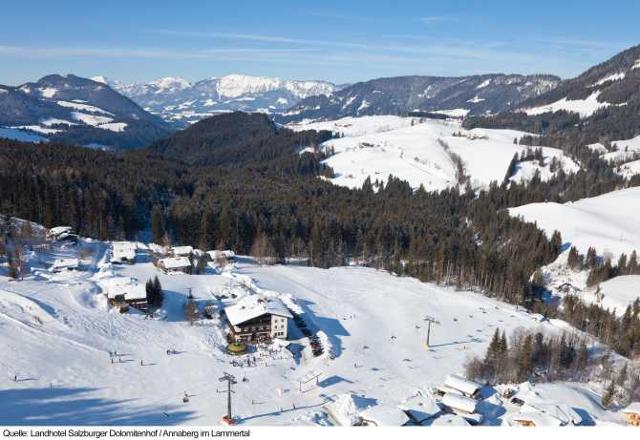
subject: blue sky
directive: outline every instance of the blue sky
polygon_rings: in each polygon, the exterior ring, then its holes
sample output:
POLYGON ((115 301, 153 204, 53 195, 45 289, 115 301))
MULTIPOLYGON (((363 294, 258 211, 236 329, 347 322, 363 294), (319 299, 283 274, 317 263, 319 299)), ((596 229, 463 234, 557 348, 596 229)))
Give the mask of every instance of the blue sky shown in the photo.
POLYGON ((630 46, 640 43, 637 25, 640 18, 640 2, 636 0, 618 1, 567 0, 503 1, 418 0, 406 1, 214 1, 111 0, 101 2, 62 0, 55 1, 5 0, 0 11, 0 84, 18 84, 51 73, 73 73, 83 76, 104 75, 113 79, 128 81, 144 81, 166 76, 180 76, 192 80, 232 73, 243 73, 297 79, 325 79, 339 83, 405 74, 458 75, 493 72, 522 73, 552 73, 565 77, 572 76, 630 46))

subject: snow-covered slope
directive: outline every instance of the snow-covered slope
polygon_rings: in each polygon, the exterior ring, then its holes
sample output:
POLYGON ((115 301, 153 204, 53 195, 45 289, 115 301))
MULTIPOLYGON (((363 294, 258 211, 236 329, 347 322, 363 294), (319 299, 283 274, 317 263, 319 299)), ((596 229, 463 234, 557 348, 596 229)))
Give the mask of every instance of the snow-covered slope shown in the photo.
MULTIPOLYGON (((497 326, 510 333, 517 328, 537 329, 555 335, 567 326, 555 321, 540 323, 535 316, 476 293, 456 291, 366 268, 317 269, 297 266, 260 267, 245 259, 221 272, 208 269, 206 275, 167 275, 158 272, 149 259, 147 246, 140 244, 135 265, 113 266, 107 265, 106 244, 96 241, 82 241, 79 249, 54 247, 50 252, 29 254, 33 274, 20 282, 11 282, 0 274, 0 368, 0 425, 41 424, 102 425, 217 424, 226 410, 226 396, 216 393, 217 378, 227 371, 237 376, 232 406, 242 425, 301 425, 329 423, 323 406, 343 394, 356 394, 358 410, 379 405, 396 406, 442 382, 447 374, 460 371, 469 355, 482 354, 497 326), (291 350, 258 351, 246 356, 230 356, 224 350, 223 321, 216 317, 190 326, 181 312, 190 291, 200 308, 211 303, 218 311, 250 293, 279 297, 316 330, 326 352, 322 357, 311 356, 308 341, 290 324, 291 350), (157 275, 165 291, 165 306, 154 320, 134 312, 122 314, 108 309, 102 289, 114 277, 133 277, 142 282, 157 275), (82 248, 81 271, 52 274, 45 269, 55 257, 79 255, 82 248), (425 347, 426 329, 424 317, 428 314, 437 316, 441 324, 432 329, 430 348, 425 347), (299 379, 315 371, 320 373, 318 386, 310 382, 301 393, 299 379), (118 353, 110 362, 109 351, 118 353)), ((495 395, 496 404, 487 405, 486 424, 502 424, 511 410, 487 411, 501 404, 495 395)), ((592 414, 595 420, 620 420, 618 414, 604 411, 592 414)), ((554 399, 583 408, 578 398, 557 395, 554 399)), ((579 397, 591 393, 585 385, 572 385, 579 397)), ((557 391, 568 385, 556 384, 557 391)))
POLYGON ((561 81, 556 88, 522 103, 520 109, 528 114, 533 115, 549 112, 556 112, 562 110, 577 113, 583 118, 588 118, 598 110, 609 107, 624 107, 640 98, 637 84, 640 77, 640 70, 635 68, 637 60, 640 59, 640 46, 634 46, 618 54, 606 61, 589 69, 577 77, 561 81))
POLYGON ((599 92, 596 91, 584 99, 569 99, 564 97, 559 100, 546 105, 530 108, 525 108, 523 111, 529 115, 537 115, 549 112, 553 113, 562 110, 564 111, 577 113, 584 118, 590 116, 598 110, 607 107, 612 104, 605 102, 601 102, 598 100, 599 92))
POLYGON ((595 247, 599 255, 609 254, 615 258, 625 252, 628 256, 634 250, 640 251, 640 236, 638 232, 640 228, 640 187, 635 187, 608 193, 597 197, 584 199, 563 204, 553 203, 533 203, 510 209, 511 215, 521 217, 528 222, 534 222, 550 236, 556 230, 560 231, 564 242, 569 243, 577 248, 580 253, 586 254, 589 247, 595 247))
POLYGON ((132 99, 151 112, 159 115, 168 121, 179 123, 192 123, 217 113, 238 110, 250 112, 258 111, 268 113, 276 113, 288 108, 302 99, 315 95, 333 93, 336 87, 331 83, 324 81, 303 81, 235 74, 210 78, 192 83, 181 78, 168 77, 147 83, 124 84, 117 82, 110 82, 115 89, 132 99))
MULTIPOLYGON (((335 152, 325 162, 334 169, 337 176, 331 180, 336 184, 354 188, 361 187, 367 176, 373 181, 386 181, 390 174, 408 181, 413 188, 423 185, 428 190, 439 190, 457 185, 459 175, 455 157, 462 159, 465 174, 474 188, 485 188, 492 181, 503 182, 513 156, 527 148, 513 143, 514 138, 520 138, 524 133, 512 130, 492 130, 484 129, 464 130, 459 121, 407 118, 392 116, 366 116, 358 118, 345 118, 334 121, 288 124, 290 128, 298 130, 304 129, 331 130, 341 137, 323 143, 324 149, 331 149, 335 152)), ((553 174, 548 167, 554 156, 566 173, 578 171, 579 166, 559 149, 542 147, 545 164, 532 161, 519 163, 516 172, 510 179, 527 182, 537 170, 544 181, 553 174)))
MULTIPOLYGON (((0 94, 0 126, 6 129, 23 130, 53 140, 84 145, 99 144, 104 146, 126 148, 143 146, 148 142, 169 134, 171 130, 162 120, 148 113, 129 99, 121 95, 103 83, 71 75, 49 75, 35 82, 26 83, 17 87, 0 87, 4 92, 0 94)), ((7 136, 12 133, 4 132, 7 136)))

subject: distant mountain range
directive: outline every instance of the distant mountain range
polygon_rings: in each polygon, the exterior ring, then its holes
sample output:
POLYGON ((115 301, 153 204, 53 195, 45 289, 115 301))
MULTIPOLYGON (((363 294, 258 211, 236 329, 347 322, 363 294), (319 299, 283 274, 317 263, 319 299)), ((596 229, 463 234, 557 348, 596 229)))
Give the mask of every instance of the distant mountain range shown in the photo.
POLYGON ((37 81, 15 86, 0 86, 0 137, 14 137, 32 141, 44 139, 88 146, 121 149, 142 147, 169 136, 177 130, 213 115, 237 111, 266 113, 278 124, 306 120, 325 120, 370 115, 405 115, 415 113, 438 113, 448 116, 467 117, 466 126, 508 127, 537 132, 541 126, 549 133, 561 131, 593 141, 600 141, 605 132, 614 139, 626 139, 636 135, 640 125, 637 116, 640 111, 640 45, 622 52, 602 64, 592 67, 576 78, 564 80, 552 75, 489 74, 458 77, 409 76, 383 78, 341 86, 324 81, 297 81, 235 74, 192 82, 179 78, 169 77, 147 83, 126 84, 101 77, 87 79, 72 75, 48 75, 37 81))
POLYGON ((403 115, 413 112, 437 112, 452 116, 463 116, 502 112, 516 107, 523 101, 542 94, 556 87, 561 79, 551 75, 520 75, 488 74, 460 77, 406 76, 402 77, 381 78, 354 84, 337 91, 331 95, 322 95, 305 98, 282 114, 276 119, 282 122, 298 121, 305 119, 333 119, 350 116, 378 115, 382 114, 403 115))
POLYGON ((147 83, 127 84, 109 80, 103 77, 94 77, 95 80, 105 82, 119 92, 135 101, 148 111, 160 116, 165 120, 180 125, 186 125, 215 114, 233 111, 272 113, 281 113, 303 99, 317 95, 331 95, 337 88, 334 84, 324 81, 303 81, 233 74, 225 76, 206 79, 192 83, 181 78, 168 77, 147 83))
POLYGON ((549 145, 585 144, 632 138, 640 134, 640 44, 623 51, 606 61, 588 69, 577 77, 561 81, 556 87, 544 93, 521 102, 513 111, 485 117, 468 118, 464 124, 469 128, 477 127, 512 128, 546 136, 545 142, 549 145))
POLYGON ((45 139, 100 148, 134 148, 144 146, 155 140, 169 135, 174 130, 160 118, 147 112, 134 102, 102 83, 72 75, 48 75, 35 82, 29 82, 16 87, 0 86, 0 125, 5 135, 11 130, 15 133, 24 132, 34 133, 45 139))

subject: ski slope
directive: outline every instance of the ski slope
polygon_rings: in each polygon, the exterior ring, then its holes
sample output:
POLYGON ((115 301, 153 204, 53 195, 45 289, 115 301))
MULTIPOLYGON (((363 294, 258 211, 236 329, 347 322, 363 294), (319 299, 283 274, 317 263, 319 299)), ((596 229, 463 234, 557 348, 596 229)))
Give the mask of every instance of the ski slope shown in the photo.
MULTIPOLYGON (((245 258, 221 271, 210 268, 204 275, 164 275, 149 260, 147 247, 140 243, 135 265, 110 266, 107 262, 107 243, 83 240, 84 257, 80 271, 53 274, 46 270, 53 258, 78 255, 76 248, 56 249, 48 254, 30 254, 31 275, 19 282, 7 280, 5 267, 0 280, 0 358, 0 425, 97 424, 102 425, 217 424, 226 410, 226 396, 216 392, 223 371, 237 376, 233 408, 243 425, 324 425, 329 423, 323 406, 347 393, 357 397, 358 411, 381 405, 395 407, 441 383, 447 374, 461 371, 468 356, 483 354, 496 327, 511 332, 518 328, 538 329, 553 335, 566 327, 565 322, 539 322, 536 316, 476 293, 457 291, 367 268, 355 267, 320 269, 297 266, 258 266, 245 258), (226 354, 222 326, 217 318, 188 325, 181 312, 189 291, 199 305, 214 304, 219 308, 253 292, 279 297, 316 327, 327 350, 322 357, 311 357, 307 343, 295 328, 290 328, 292 352, 286 349, 261 357, 258 353, 238 358, 226 354), (143 282, 157 274, 165 291, 165 305, 156 318, 148 319, 134 311, 122 314, 108 308, 102 288, 104 281, 119 276, 134 277, 143 282), (425 315, 433 315, 441 322, 432 329, 430 348, 425 346, 425 315), (298 380, 314 371, 320 371, 319 385, 312 384, 300 392, 298 380), (257 365, 240 367, 232 362, 258 356, 257 365), (211 293, 228 292, 220 304, 211 293), (120 352, 119 360, 111 364, 109 352, 120 352)), ((486 412, 486 424, 503 424, 508 410, 486 412)), ((617 413, 603 411, 592 416, 599 421, 622 421, 617 413)), ((584 385, 572 384, 578 395, 594 394, 584 385)), ((572 397, 563 402, 573 405, 572 397)))
POLYGON ((563 204, 553 203, 533 203, 510 209, 510 215, 521 217, 526 221, 535 223, 550 236, 556 230, 560 231, 564 242, 576 247, 580 253, 586 254, 589 247, 594 247, 599 255, 612 256, 614 264, 618 256, 623 253, 629 255, 634 250, 640 251, 640 237, 638 233, 640 226, 640 186, 611 192, 597 197, 584 199, 563 204))
MULTIPOLYGON (((335 153, 324 162, 335 170, 335 177, 330 180, 335 184, 355 188, 361 187, 365 180, 385 182, 390 174, 407 181, 414 189, 422 185, 428 190, 441 190, 458 185, 458 170, 456 156, 462 160, 465 175, 474 189, 485 188, 493 181, 503 182, 513 156, 527 150, 525 146, 515 145, 513 140, 527 134, 516 130, 463 129, 460 121, 406 118, 395 116, 369 116, 356 118, 352 117, 331 121, 292 124, 288 127, 296 130, 309 129, 334 131, 339 137, 325 142, 322 147, 335 153)), ((531 180, 537 169, 542 180, 548 180, 554 173, 550 171, 550 161, 555 157, 564 171, 568 173, 576 172, 580 166, 558 149, 543 147, 544 165, 534 161, 519 162, 515 175, 510 178, 518 182, 531 180)))

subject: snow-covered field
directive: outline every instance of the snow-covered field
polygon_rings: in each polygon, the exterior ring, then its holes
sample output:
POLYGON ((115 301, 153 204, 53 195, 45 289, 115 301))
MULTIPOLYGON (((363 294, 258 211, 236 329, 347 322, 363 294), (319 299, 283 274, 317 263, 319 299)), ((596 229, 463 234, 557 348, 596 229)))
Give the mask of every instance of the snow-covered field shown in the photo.
MULTIPOLYGON (((301 123, 290 125, 292 129, 299 130, 304 129, 329 130, 339 134, 339 138, 324 142, 323 147, 333 149, 335 153, 325 161, 336 173, 333 183, 353 188, 361 187, 368 176, 373 183, 377 180, 385 182, 390 174, 406 180, 414 189, 423 184, 427 190, 441 190, 458 185, 457 167, 454 157, 458 156, 462 161, 465 174, 474 188, 485 188, 493 181, 502 182, 512 159, 516 153, 521 153, 527 147, 514 144, 514 140, 527 133, 511 130, 474 129, 467 131, 462 128, 460 121, 407 118, 392 116, 368 116, 356 118, 349 117, 333 121, 301 123)), ((578 170, 580 166, 558 149, 543 147, 544 165, 534 161, 520 163, 512 179, 518 181, 528 181, 538 169, 542 180, 550 178, 553 174, 550 170, 550 161, 555 157, 565 172, 570 173, 578 170)))
MULTIPOLYGON (((383 405, 395 407, 441 383, 447 374, 461 371, 469 355, 482 355, 496 327, 510 332, 520 327, 556 333, 568 327, 563 322, 539 322, 535 316, 479 294, 445 288, 367 268, 355 267, 321 269, 298 266, 259 266, 244 258, 222 271, 210 269, 203 275, 164 275, 153 266, 143 244, 134 265, 110 266, 107 262, 106 243, 83 240, 81 255, 73 248, 30 255, 32 274, 18 283, 0 275, 0 401, 0 424, 187 424, 216 425, 225 412, 226 398, 217 379, 226 371, 236 376, 234 410, 242 424, 275 425, 328 424, 324 405, 344 394, 352 394, 359 410, 383 405), (226 355, 221 323, 216 319, 202 321, 192 326, 184 320, 182 309, 190 291, 199 305, 212 304, 219 308, 234 303, 233 295, 240 297, 257 292, 279 298, 305 316, 308 324, 318 329, 327 352, 321 358, 310 355, 307 341, 290 322, 291 352, 286 349, 261 356, 259 352, 239 358, 226 355), (165 306, 154 320, 134 312, 122 314, 108 308, 101 286, 113 276, 131 276, 143 283, 157 274, 165 291, 165 306), (81 270, 54 274, 46 269, 55 257, 82 256, 81 270), (314 371, 321 372, 318 385, 310 383, 300 392, 298 379, 314 371), (427 314, 440 320, 432 329, 430 347, 425 346, 427 314), (121 362, 110 362, 111 351, 118 351, 121 362), (211 294, 224 292, 228 295, 220 302, 211 294), (256 365, 246 366, 252 357, 258 358, 256 365), (233 360, 241 360, 245 366, 233 366, 233 360)), ((599 397, 582 384, 556 384, 540 386, 538 396, 553 395, 551 402, 560 402, 586 411, 594 422, 621 421, 620 414, 598 408, 599 397)), ((518 409, 504 405, 496 394, 484 405, 487 424, 502 424, 518 409)))
POLYGON ((563 204, 553 203, 533 203, 510 209, 511 215, 522 217, 525 221, 534 222, 550 236, 556 230, 560 231, 564 242, 576 247, 580 253, 586 254, 589 247, 594 247, 599 255, 610 256, 615 260, 620 254, 625 253, 629 256, 634 249, 640 251, 640 191, 640 187, 634 187, 604 194, 597 197, 589 198, 563 204))

